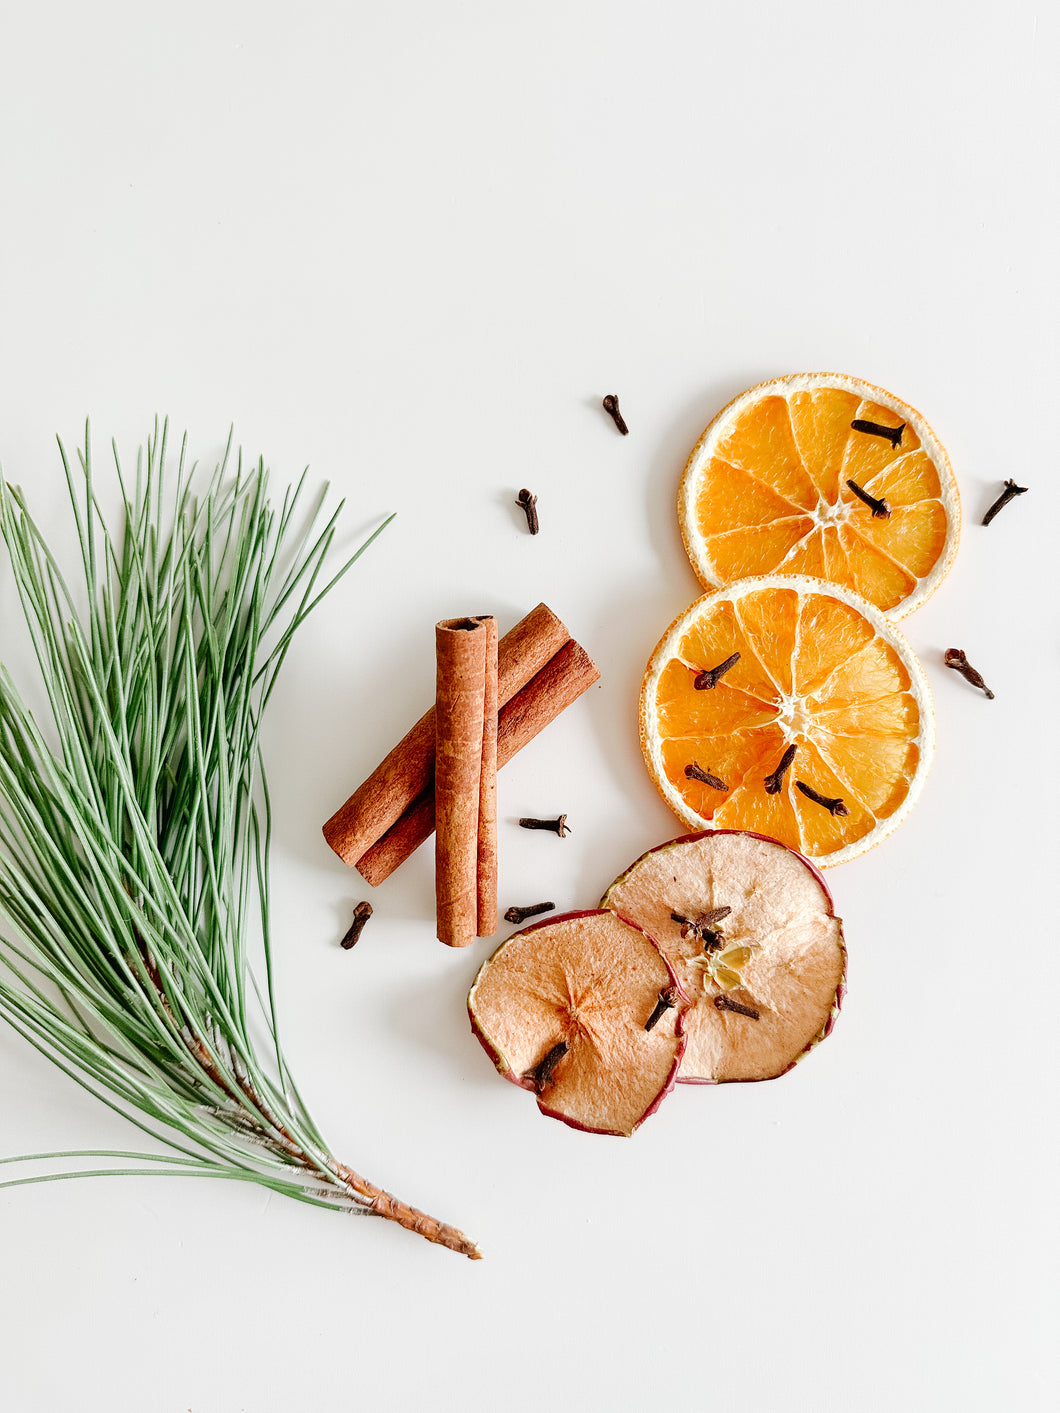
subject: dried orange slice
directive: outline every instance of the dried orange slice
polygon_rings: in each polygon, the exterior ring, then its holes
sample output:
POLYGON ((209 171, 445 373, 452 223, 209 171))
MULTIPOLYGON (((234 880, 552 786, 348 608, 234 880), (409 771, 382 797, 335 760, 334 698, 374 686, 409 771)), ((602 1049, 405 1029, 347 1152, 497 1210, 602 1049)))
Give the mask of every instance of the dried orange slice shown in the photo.
POLYGON ((675 620, 654 651, 643 679, 640 707, 641 745, 652 777, 671 808, 688 826, 754 830, 779 840, 824 866, 847 861, 888 835, 909 812, 923 784, 934 751, 934 720, 929 687, 918 661, 903 637, 877 609, 850 591, 809 577, 776 575, 743 580, 701 598, 675 620), (711 687, 711 670, 736 656, 711 687))
POLYGON ((675 839, 644 854, 612 884, 601 903, 641 926, 654 938, 673 967, 691 1003, 683 1018, 687 1042, 677 1081, 707 1083, 769 1079, 784 1074, 832 1030, 844 996, 846 959, 841 920, 835 916, 830 892, 817 869, 797 853, 771 839, 748 832, 715 831, 675 839))
POLYGON ((703 432, 686 465, 679 494, 679 518, 686 549, 703 587, 718 587, 742 577, 771 573, 809 574, 854 590, 893 618, 903 617, 924 602, 947 574, 956 552, 960 520, 959 495, 947 453, 918 411, 876 386, 839 374, 796 374, 758 385, 731 401, 703 432))

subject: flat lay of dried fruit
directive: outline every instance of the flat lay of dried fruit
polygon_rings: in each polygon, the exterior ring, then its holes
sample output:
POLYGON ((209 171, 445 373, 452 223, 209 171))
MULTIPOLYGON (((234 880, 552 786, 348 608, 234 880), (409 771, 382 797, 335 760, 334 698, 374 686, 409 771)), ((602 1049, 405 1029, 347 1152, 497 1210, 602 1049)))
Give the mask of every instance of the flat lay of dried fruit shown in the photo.
MULTIPOLYGON (((695 833, 653 847, 620 874, 596 909, 545 916, 512 935, 481 965, 466 1001, 472 1030, 500 1073, 572 1129, 628 1137, 679 1081, 704 1085, 782 1076, 831 1032, 845 993, 847 946, 818 867, 852 859, 888 835, 912 810, 934 755, 934 712, 924 671, 892 620, 912 611, 939 585, 956 553, 960 505, 946 453, 916 410, 871 385, 836 375, 793 375, 749 390, 717 415, 694 449, 682 479, 679 522, 695 571, 710 591, 676 617, 655 648, 642 679, 638 718, 644 760, 665 801, 695 833)), ((179 1156, 56 1154, 53 1158, 121 1157, 134 1164, 105 1172, 169 1172, 242 1179, 323 1207, 381 1215, 474 1260, 475 1243, 371 1184, 333 1156, 290 1081, 273 1014, 268 885, 269 809, 259 750, 260 719, 294 631, 358 553, 318 590, 336 521, 295 529, 301 484, 273 513, 264 465, 195 482, 181 455, 174 486, 166 477, 166 430, 151 440, 119 533, 110 531, 95 497, 87 437, 80 489, 67 466, 88 613, 80 617, 19 491, 0 485, 0 525, 53 715, 44 731, 0 672, 0 1013, 24 1036, 179 1156), (250 918, 264 932, 265 987, 255 987, 246 957, 250 918)), ((436 935, 456 948, 497 930, 496 771, 600 677, 596 665, 543 603, 500 640, 489 613, 436 624, 436 702, 323 827, 330 847, 375 886, 436 830, 436 935)), ((522 830, 568 838, 567 813, 513 820, 522 830)), ((990 698, 993 694, 959 648, 943 659, 990 698)), ((550 901, 509 907, 504 918, 519 925, 555 907, 550 901)), ((360 901, 340 946, 352 949, 373 910, 360 901)), ((537 533, 535 496, 522 492, 530 531, 537 533)), ((1010 483, 985 520, 1023 490, 1010 483)), ((603 404, 624 434, 616 397, 603 404)))

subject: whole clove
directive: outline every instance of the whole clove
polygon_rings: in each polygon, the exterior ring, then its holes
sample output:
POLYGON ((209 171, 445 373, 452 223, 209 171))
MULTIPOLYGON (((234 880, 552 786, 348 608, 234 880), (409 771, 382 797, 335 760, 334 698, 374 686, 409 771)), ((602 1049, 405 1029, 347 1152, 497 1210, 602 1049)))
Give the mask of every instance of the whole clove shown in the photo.
POLYGON ((722 906, 712 908, 694 918, 690 918, 676 912, 671 912, 671 919, 681 925, 681 936, 683 940, 695 939, 702 942, 706 952, 718 947, 724 939, 721 930, 715 926, 731 914, 731 907, 722 906))
POLYGON ((553 1073, 558 1063, 569 1050, 569 1043, 565 1040, 561 1040, 551 1048, 535 1068, 528 1072, 524 1077, 532 1079, 536 1093, 540 1095, 548 1084, 552 1082, 553 1073))
POLYGON ((364 901, 358 903, 354 909, 351 925, 339 944, 344 950, 350 950, 358 941, 366 923, 373 913, 373 908, 370 902, 364 901))
POLYGON ((782 789, 784 777, 792 762, 797 750, 797 745, 793 742, 787 746, 774 772, 765 778, 765 788, 767 793, 772 794, 778 793, 782 789))
POLYGON ((726 1010, 756 1020, 760 1020, 760 1012, 756 1009, 734 1000, 723 993, 715 997, 713 1003, 718 1010, 726 1010))
POLYGON ((994 693, 987 686, 981 675, 968 661, 964 651, 956 648, 950 648, 945 651, 944 658, 944 665, 959 672, 971 685, 983 691, 988 699, 994 699, 994 693))
POLYGON ((795 785, 803 795, 824 808, 833 816, 849 816, 849 809, 841 797, 833 798, 825 797, 808 784, 800 780, 796 780, 795 785))
POLYGON ((1025 494, 1028 488, 1019 486, 1011 479, 1005 479, 1004 488, 1000 494, 985 513, 981 522, 983 526, 988 526, 1002 508, 1019 495, 1025 494))
POLYGON ((740 659, 741 654, 737 651, 724 661, 713 668, 697 672, 693 685, 695 690, 711 690, 715 688, 720 678, 734 666, 740 659))
POLYGON ((867 434, 879 436, 889 441, 894 448, 900 445, 905 426, 905 422, 896 427, 886 426, 867 419, 854 419, 851 423, 852 429, 867 434))
POLYGON ((656 1004, 644 1027, 645 1031, 651 1031, 667 1010, 676 1006, 680 997, 680 992, 676 986, 671 985, 660 990, 656 1004))
POLYGON ((718 906, 707 910, 693 919, 688 918, 675 912, 670 913, 672 920, 698 927, 711 926, 731 915, 732 910, 731 906, 718 906))
POLYGON ((694 761, 684 768, 686 778, 703 783, 718 791, 724 791, 728 789, 727 784, 717 776, 699 766, 697 762, 694 761))
POLYGON ((603 408, 611 417, 618 431, 623 435, 628 435, 629 429, 619 408, 619 400, 617 395, 606 395, 603 399, 602 404, 603 408))
POLYGON ((537 496, 533 494, 527 489, 522 489, 519 493, 516 502, 524 511, 526 515, 528 529, 530 534, 535 535, 539 533, 539 524, 538 513, 536 508, 537 496))
POLYGON ((504 913, 504 919, 510 923, 519 924, 531 918, 555 909, 555 902, 548 901, 523 907, 513 906, 504 913))
POLYGON ((571 831, 566 823, 567 815, 563 814, 555 819, 541 819, 525 817, 519 819, 518 823, 521 828, 532 830, 538 830, 554 832, 561 838, 565 838, 571 831))

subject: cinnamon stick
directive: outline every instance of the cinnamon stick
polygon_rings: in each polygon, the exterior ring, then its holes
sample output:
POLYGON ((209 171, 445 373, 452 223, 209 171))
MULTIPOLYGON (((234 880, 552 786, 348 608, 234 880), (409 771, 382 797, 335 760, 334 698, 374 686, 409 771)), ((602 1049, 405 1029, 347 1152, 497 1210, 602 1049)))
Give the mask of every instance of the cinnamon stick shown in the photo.
POLYGON ((484 698, 477 850, 477 937, 492 937, 497 931, 497 830, 496 797, 498 718, 498 635, 496 619, 490 615, 484 621, 485 638, 484 651, 484 698))
POLYGON ((477 868, 485 689, 485 648, 487 635, 482 617, 446 620, 436 625, 437 675, 435 797, 437 829, 436 848, 437 934, 448 946, 465 947, 477 936, 477 868))
MULTIPOLYGON (((393 826, 424 791, 432 787, 435 755, 436 715, 433 705, 373 772, 322 827, 326 841, 345 863, 352 867, 393 826)), ((547 664, 570 638, 569 630, 543 602, 535 607, 500 640, 498 652, 498 703, 503 707, 547 664)))
MULTIPOLYGON (((571 638, 534 677, 501 708, 498 725, 497 764, 500 769, 598 679, 600 674, 594 662, 577 642, 571 638)), ((356 861, 356 866, 367 882, 374 886, 382 882, 435 831, 434 791, 429 787, 418 795, 393 826, 356 861)))

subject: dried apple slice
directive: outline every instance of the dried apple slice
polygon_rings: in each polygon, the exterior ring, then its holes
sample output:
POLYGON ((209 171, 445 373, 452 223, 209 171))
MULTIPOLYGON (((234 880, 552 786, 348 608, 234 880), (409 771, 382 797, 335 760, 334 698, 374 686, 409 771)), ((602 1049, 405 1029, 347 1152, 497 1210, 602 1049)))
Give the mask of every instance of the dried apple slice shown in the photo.
POLYGON ((707 1083, 770 1079, 786 1072, 831 1031, 845 992, 846 957, 841 920, 834 915, 831 895, 820 873, 801 855, 775 840, 751 832, 715 831, 681 837, 645 853, 608 889, 602 904, 637 923, 656 940, 692 1002, 683 1019, 687 1042, 678 1081, 707 1083))
POLYGON ((469 994, 468 1008, 473 1030, 503 1077, 537 1094, 540 1111, 584 1131, 629 1136, 656 1108, 674 1084, 685 1043, 681 1018, 686 999, 670 965, 649 936, 612 910, 575 912, 534 924, 510 936, 482 966, 469 994))

